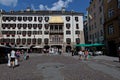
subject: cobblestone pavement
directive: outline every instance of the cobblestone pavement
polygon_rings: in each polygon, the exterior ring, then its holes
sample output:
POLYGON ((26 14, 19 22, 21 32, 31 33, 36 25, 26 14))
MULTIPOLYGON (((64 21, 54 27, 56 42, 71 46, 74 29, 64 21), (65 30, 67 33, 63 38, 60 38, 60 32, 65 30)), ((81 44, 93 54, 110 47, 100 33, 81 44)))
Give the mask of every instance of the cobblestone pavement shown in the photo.
POLYGON ((92 68, 88 65, 89 61, 81 61, 72 57, 68 56, 58 55, 46 55, 34 54, 30 54, 30 59, 25 61, 21 61, 19 66, 13 69, 8 67, 6 64, 0 64, 0 80, 118 80, 118 79, 111 76, 110 75, 98 70, 92 68))

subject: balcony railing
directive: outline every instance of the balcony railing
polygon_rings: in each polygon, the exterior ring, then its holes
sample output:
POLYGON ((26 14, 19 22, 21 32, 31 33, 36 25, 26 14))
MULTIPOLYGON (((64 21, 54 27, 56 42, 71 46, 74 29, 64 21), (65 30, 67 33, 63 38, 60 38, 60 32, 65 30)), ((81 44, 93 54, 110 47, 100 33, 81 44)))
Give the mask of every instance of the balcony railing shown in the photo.
POLYGON ((50 30, 50 33, 63 33, 63 30, 50 30))

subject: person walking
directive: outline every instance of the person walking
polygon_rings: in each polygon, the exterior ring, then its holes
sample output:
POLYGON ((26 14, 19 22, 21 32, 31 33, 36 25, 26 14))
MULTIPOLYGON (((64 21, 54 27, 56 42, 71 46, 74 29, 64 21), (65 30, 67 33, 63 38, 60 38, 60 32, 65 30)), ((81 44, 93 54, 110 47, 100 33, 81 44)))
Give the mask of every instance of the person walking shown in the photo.
POLYGON ((15 66, 15 51, 13 49, 11 52, 11 57, 10 55, 11 59, 11 65, 13 69, 15 66))
POLYGON ((120 61, 120 47, 118 47, 118 53, 119 63, 120 61))
POLYGON ((86 50, 84 51, 85 59, 86 60, 88 60, 88 56, 89 52, 86 50))
POLYGON ((11 60, 10 53, 8 53, 8 62, 7 64, 10 68, 11 65, 11 61, 10 63, 11 60))
POLYGON ((81 49, 78 53, 79 55, 79 59, 82 60, 83 53, 81 49))

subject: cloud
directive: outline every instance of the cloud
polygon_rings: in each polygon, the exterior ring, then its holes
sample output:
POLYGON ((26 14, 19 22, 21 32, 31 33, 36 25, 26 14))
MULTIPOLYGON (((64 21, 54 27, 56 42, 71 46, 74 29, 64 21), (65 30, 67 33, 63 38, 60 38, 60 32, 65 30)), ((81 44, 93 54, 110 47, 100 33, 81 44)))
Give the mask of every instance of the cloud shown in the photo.
POLYGON ((48 7, 47 5, 40 4, 39 6, 40 10, 59 10, 63 7, 66 7, 64 8, 68 7, 69 3, 71 3, 73 1, 71 0, 62 1, 64 0, 57 0, 59 1, 54 3, 53 2, 52 7, 48 7))
POLYGON ((17 4, 18 0, 0 0, 0 4, 7 6, 14 6, 14 8, 17 4))

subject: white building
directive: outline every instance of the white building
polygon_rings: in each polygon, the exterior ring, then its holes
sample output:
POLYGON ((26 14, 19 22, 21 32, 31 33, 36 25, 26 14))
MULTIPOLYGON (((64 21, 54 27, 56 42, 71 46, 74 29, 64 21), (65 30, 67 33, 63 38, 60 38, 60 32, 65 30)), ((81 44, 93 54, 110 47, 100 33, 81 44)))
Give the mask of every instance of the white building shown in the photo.
POLYGON ((51 47, 55 47, 60 48, 65 51, 69 50, 73 48, 75 44, 80 43, 84 43, 83 23, 83 14, 81 13, 70 11, 60 10, 62 11, 33 11, 29 8, 24 11, 19 11, 13 12, 15 11, 7 12, 1 12, 2 16, 1 24, 1 31, 3 36, 0 42, 3 45, 8 45, 8 44, 14 47, 15 46, 19 47, 20 46, 28 46, 26 47, 36 46, 42 48, 46 48, 47 46, 51 47))

